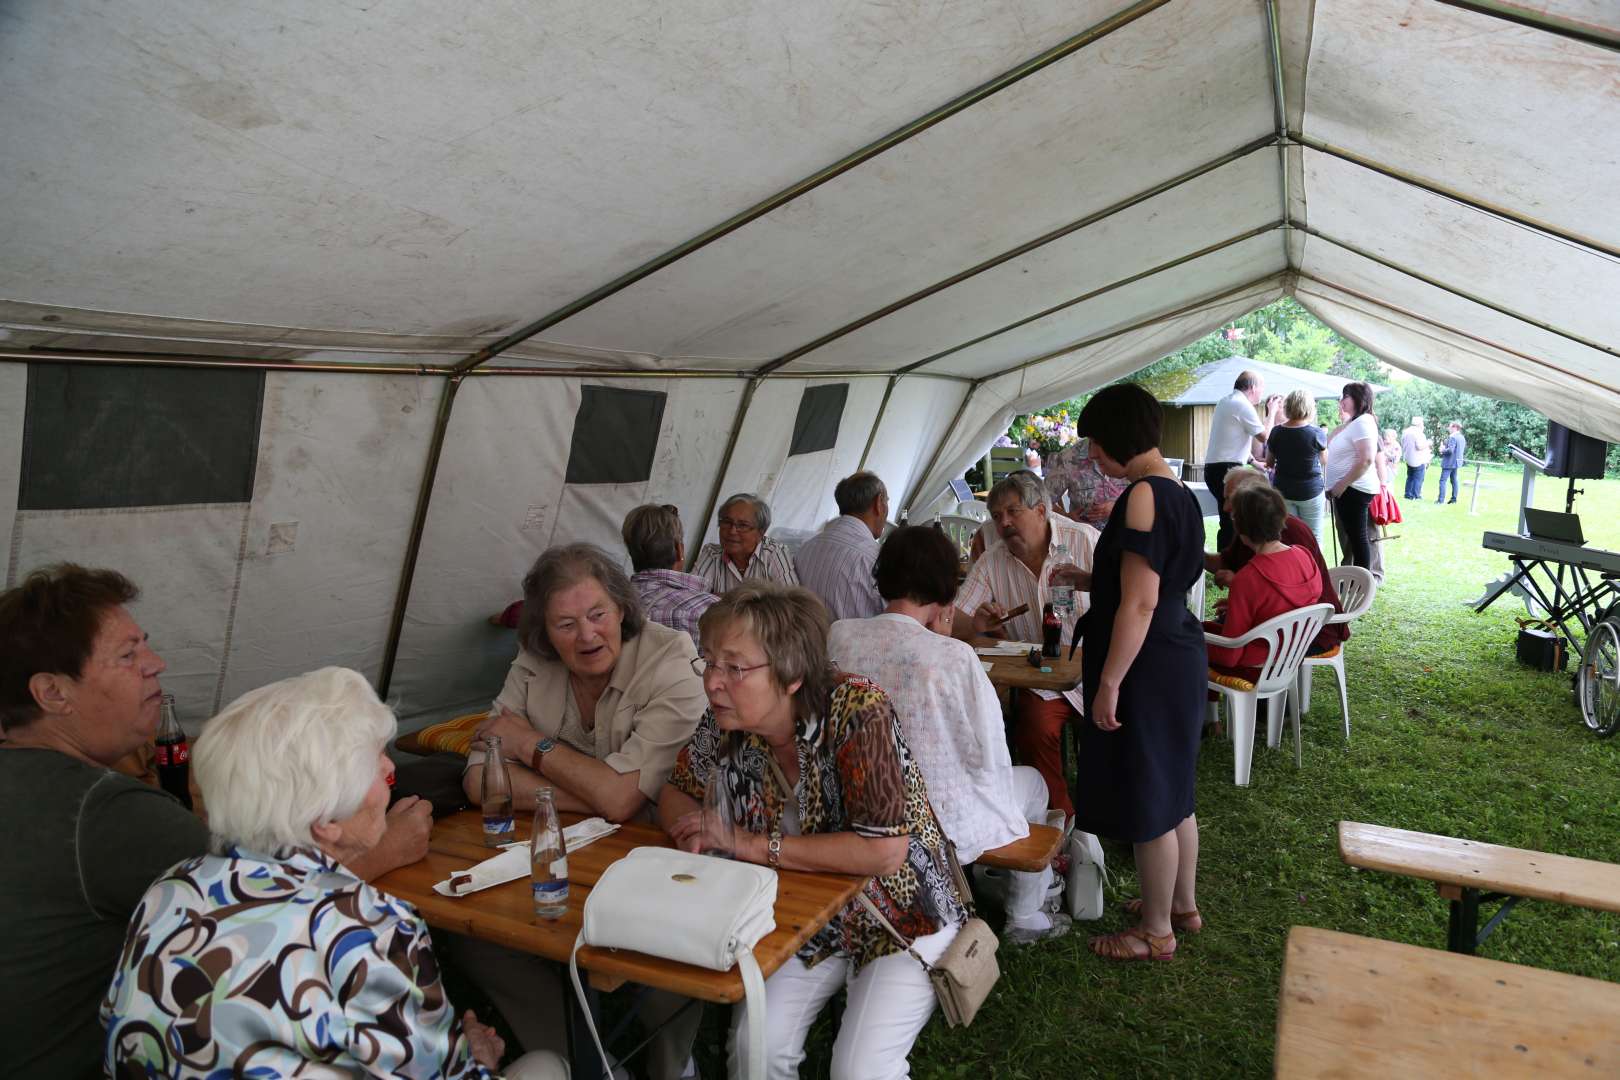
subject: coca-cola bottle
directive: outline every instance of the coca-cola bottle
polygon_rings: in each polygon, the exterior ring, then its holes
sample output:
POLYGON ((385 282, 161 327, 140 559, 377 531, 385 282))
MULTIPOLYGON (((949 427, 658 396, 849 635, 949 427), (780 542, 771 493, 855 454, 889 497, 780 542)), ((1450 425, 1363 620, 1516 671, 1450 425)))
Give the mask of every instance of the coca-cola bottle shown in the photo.
POLYGON ((193 808, 189 780, 189 742, 178 721, 172 694, 163 694, 161 700, 161 719, 155 742, 155 764, 160 786, 177 799, 189 810, 193 808))
POLYGON ((1047 657, 1057 657, 1060 653, 1060 645, 1062 630, 1062 625, 1056 614, 1053 603, 1045 603, 1043 610, 1042 624, 1043 636, 1043 655, 1047 657))

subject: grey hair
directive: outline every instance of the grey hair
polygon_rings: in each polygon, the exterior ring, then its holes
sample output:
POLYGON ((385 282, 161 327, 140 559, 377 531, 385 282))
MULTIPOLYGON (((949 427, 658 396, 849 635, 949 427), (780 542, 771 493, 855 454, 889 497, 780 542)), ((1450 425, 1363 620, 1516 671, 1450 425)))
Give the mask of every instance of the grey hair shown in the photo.
POLYGON ((835 487, 834 496, 840 515, 857 515, 868 510, 886 489, 884 483, 874 472, 860 471, 841 480, 835 487))
POLYGON ((679 513, 673 506, 656 504, 643 504, 632 509, 624 520, 621 533, 634 570, 638 572, 651 569, 669 569, 677 562, 683 537, 679 513))
POLYGON ((1017 497, 1023 506, 1032 509, 1047 502, 1047 496, 1040 480, 1029 470, 1019 470, 1008 475, 994 485, 988 494, 986 501, 987 506, 993 507, 1002 499, 1009 496, 1017 497))
POLYGON ((220 854, 233 845, 266 855, 288 848, 314 846, 313 825, 350 818, 360 807, 375 780, 381 753, 396 729, 396 720, 363 676, 349 668, 329 667, 266 685, 239 697, 206 724, 191 756, 199 788, 208 811, 214 849, 220 854))
POLYGON ((756 527, 762 536, 768 532, 771 518, 771 511, 768 503, 756 494, 750 493, 734 493, 720 505, 718 513, 723 514, 732 506, 741 503, 749 504, 755 516, 756 527))
POLYGON ((555 593, 588 579, 595 579, 622 613, 621 639, 627 641, 635 637, 642 628, 644 617, 634 586, 615 559, 600 548, 585 542, 550 548, 541 554, 522 581, 524 605, 518 632, 519 642, 527 650, 546 659, 559 659, 546 631, 546 608, 555 593))

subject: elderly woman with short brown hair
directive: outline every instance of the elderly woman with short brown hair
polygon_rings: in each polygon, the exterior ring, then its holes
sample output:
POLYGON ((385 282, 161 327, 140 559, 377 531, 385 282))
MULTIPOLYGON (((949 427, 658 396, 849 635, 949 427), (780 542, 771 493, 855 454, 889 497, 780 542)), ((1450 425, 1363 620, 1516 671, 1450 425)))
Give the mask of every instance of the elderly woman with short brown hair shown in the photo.
MULTIPOLYGON (((518 630, 519 649, 488 719, 478 727, 479 736, 500 735, 516 811, 533 810, 536 788, 551 785, 558 808, 613 820, 648 819, 676 759, 704 711, 703 685, 691 665, 697 654, 690 636, 645 618, 635 588, 613 557, 588 543, 551 548, 539 557, 523 581, 524 611, 518 630)), ((497 1003, 526 1050, 561 1048, 563 1035, 532 1008, 534 999, 561 991, 556 977, 539 962, 472 939, 460 939, 455 946, 472 978, 497 1003)), ((657 1080, 681 1076, 700 1014, 693 1008, 654 1038, 650 1074, 657 1080)), ((481 742, 470 756, 462 784, 470 800, 480 801, 485 756, 481 742)), ((664 994, 645 1011, 660 1015, 674 1012, 685 1001, 664 994)))
MULTIPOLYGON (((847 1004, 832 1051, 833 1078, 908 1076, 906 1056, 935 1008, 935 994, 918 956, 931 963, 941 957, 967 916, 954 879, 946 839, 930 805, 923 777, 905 742, 893 706, 877 684, 833 670, 827 655, 828 616, 822 604, 805 589, 752 583, 733 590, 705 613, 701 623, 703 654, 697 661, 710 707, 681 754, 659 801, 659 820, 680 847, 694 852, 709 846, 698 805, 707 784, 723 782, 734 806, 736 858, 780 868, 867 876, 864 894, 916 952, 904 951, 857 900, 848 905, 767 981, 767 1051, 770 1077, 795 1077, 814 1017, 839 989, 848 988, 847 1004)), ((744 1008, 733 1012, 732 1067, 748 1056, 744 1008)))

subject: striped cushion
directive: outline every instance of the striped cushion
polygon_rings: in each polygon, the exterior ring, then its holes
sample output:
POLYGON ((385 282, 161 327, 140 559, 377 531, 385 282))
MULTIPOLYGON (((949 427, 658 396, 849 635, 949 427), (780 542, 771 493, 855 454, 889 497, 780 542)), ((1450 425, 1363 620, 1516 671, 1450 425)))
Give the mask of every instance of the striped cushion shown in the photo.
POLYGON ((476 727, 487 718, 487 712, 480 712, 464 715, 423 729, 413 735, 402 738, 398 743, 399 748, 409 752, 426 754, 443 751, 453 752, 464 756, 468 754, 476 727))
POLYGON ((1256 684, 1238 676, 1221 672, 1211 668, 1208 672, 1209 681, 1230 689, 1242 691, 1252 691, 1256 689, 1256 684))

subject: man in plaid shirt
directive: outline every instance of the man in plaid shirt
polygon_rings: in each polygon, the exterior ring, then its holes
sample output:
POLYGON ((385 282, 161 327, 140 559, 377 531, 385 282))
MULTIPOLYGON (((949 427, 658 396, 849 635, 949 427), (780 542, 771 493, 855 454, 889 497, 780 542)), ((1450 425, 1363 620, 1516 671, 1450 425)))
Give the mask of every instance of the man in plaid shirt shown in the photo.
POLYGON ((625 518, 621 532, 634 572, 631 578, 647 618, 670 628, 685 632, 698 644, 700 616, 720 598, 710 592, 705 579, 675 569, 683 564, 685 554, 682 527, 677 509, 671 505, 645 504, 633 509, 625 518))

